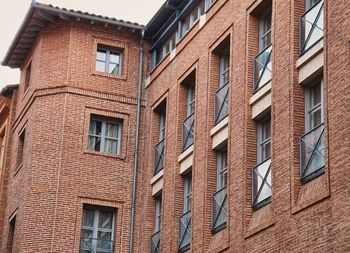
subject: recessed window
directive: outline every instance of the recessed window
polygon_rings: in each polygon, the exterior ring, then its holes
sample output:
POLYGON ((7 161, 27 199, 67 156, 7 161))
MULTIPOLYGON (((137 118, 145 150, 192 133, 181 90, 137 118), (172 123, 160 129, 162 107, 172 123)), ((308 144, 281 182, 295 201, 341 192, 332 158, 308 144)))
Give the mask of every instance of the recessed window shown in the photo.
POLYGON ((24 91, 24 92, 27 91, 28 87, 29 89, 31 78, 31 61, 26 68, 25 73, 24 91))
POLYGON ((81 229, 80 248, 80 252, 87 253, 93 252, 97 252, 112 253, 113 251, 114 225, 115 213, 112 209, 89 206, 85 206, 83 210, 82 223, 81 229))
POLYGON ((258 209, 267 204, 271 201, 272 192, 271 165, 271 122, 270 116, 260 120, 257 124, 257 137, 258 144, 257 151, 258 149, 257 160, 257 166, 253 169, 252 176, 253 180, 252 183, 252 204, 254 209, 258 209))
POLYGON ((301 137, 300 142, 300 172, 301 180, 303 183, 307 182, 323 173, 325 165, 325 155, 324 136, 324 132, 323 99, 323 80, 320 80, 310 87, 305 89, 305 134, 301 137))
POLYGON ((212 207, 212 232, 216 232, 226 227, 227 217, 227 175, 228 169, 227 171, 228 166, 227 161, 227 150, 225 149, 217 153, 217 174, 216 187, 216 191, 213 195, 212 202, 213 200, 212 207))
POLYGON ((179 238, 178 251, 180 252, 184 252, 190 248, 191 234, 191 216, 192 194, 192 177, 193 176, 189 175, 184 178, 184 197, 183 214, 180 218, 179 223, 179 238))
POLYGON ((100 117, 93 114, 90 121, 88 141, 88 150, 93 151, 104 153, 116 155, 120 155, 121 135, 121 131, 122 125, 121 121, 117 119, 111 118, 100 117))
POLYGON ((25 137, 25 130, 23 130, 20 134, 18 138, 17 155, 17 166, 20 166, 23 162, 24 151, 25 137))
POLYGON ((161 228, 161 216, 162 200, 160 195, 159 197, 155 198, 155 221, 155 231, 151 238, 151 253, 159 253, 160 251, 160 244, 161 236, 160 238, 161 228))
POLYGON ((122 54, 119 50, 114 50, 98 46, 96 56, 96 71, 101 72, 107 73, 115 75, 121 75, 122 69, 122 54))

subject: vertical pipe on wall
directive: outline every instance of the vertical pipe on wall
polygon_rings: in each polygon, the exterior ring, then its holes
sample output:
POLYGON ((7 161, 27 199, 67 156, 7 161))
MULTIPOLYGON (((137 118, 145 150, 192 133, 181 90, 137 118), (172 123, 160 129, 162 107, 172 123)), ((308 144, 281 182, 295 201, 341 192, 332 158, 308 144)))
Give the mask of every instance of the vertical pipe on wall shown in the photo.
POLYGON ((133 173, 132 192, 132 202, 131 213, 130 236, 130 248, 129 252, 132 253, 133 251, 133 242, 135 213, 136 199, 136 186, 137 180, 138 158, 139 135, 140 123, 141 108, 142 82, 143 69, 144 47, 143 48, 144 41, 144 30, 142 30, 141 33, 140 47, 139 56, 139 60, 138 87, 137 102, 136 125, 135 145, 134 150, 134 169, 133 173))

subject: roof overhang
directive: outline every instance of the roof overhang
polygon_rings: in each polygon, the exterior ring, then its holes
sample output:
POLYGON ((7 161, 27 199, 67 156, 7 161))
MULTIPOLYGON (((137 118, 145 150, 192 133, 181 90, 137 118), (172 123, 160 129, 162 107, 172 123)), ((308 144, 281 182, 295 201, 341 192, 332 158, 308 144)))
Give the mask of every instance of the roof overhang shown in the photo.
POLYGON ((61 20, 72 21, 70 20, 81 21, 87 21, 92 24, 99 23, 106 25, 115 26, 119 29, 124 28, 128 29, 133 33, 137 31, 142 31, 146 29, 145 26, 130 22, 106 17, 79 11, 69 10, 35 2, 32 2, 28 11, 5 56, 5 57, 1 63, 4 66, 8 66, 12 68, 19 68, 23 63, 28 52, 29 52, 41 29, 47 26, 51 23, 55 23, 61 20))
POLYGON ((17 89, 20 86, 17 84, 10 84, 12 85, 7 85, 1 89, 0 94, 2 96, 8 97, 8 96, 12 95, 13 91, 17 89))

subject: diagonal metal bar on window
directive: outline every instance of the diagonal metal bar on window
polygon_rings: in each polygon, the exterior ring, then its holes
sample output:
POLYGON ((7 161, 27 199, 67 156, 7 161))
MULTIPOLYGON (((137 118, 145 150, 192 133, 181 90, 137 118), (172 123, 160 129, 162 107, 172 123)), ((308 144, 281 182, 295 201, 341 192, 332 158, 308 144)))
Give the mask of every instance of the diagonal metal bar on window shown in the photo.
POLYGON ((214 124, 216 124, 218 123, 224 118, 228 115, 228 101, 229 87, 229 83, 227 83, 219 89, 215 95, 214 100, 215 98, 214 104, 215 108, 214 106, 215 113, 214 124), (220 95, 220 93, 223 93, 224 91, 224 94, 223 99, 220 95), (219 105, 219 110, 217 110, 217 106, 219 105), (223 115, 222 113, 223 111, 223 115))
POLYGON ((324 130, 324 128, 321 132, 319 137, 317 141, 315 146, 313 146, 313 150, 311 154, 305 167, 303 168, 302 169, 301 177, 303 178, 304 177, 308 167, 310 164, 316 152, 322 156, 324 155, 319 152, 318 152, 317 148, 318 148, 321 142, 323 136, 324 130))
MULTIPOLYGON (((226 216, 228 214, 224 208, 226 203, 227 196, 226 187, 217 192, 213 195, 213 199, 219 206, 219 210, 214 218, 212 222, 212 229, 214 229, 218 227, 223 224, 217 224, 217 222, 219 218, 223 211, 224 212, 226 216), (220 202, 216 200, 215 195, 220 193, 222 192, 224 191, 225 195, 220 204, 220 202)), ((215 205, 215 203, 212 204, 215 205)), ((214 214, 214 211, 213 212, 214 214)))
MULTIPOLYGON (((260 195, 264 185, 267 184, 267 185, 271 190, 272 188, 272 186, 271 185, 267 183, 267 178, 269 175, 271 168, 271 164, 270 164, 266 173, 264 177, 263 177, 258 173, 258 174, 263 180, 260 186, 256 195, 255 194, 255 197, 253 193, 254 198, 253 199, 253 206, 254 206, 258 203, 257 201, 260 195)), ((270 159, 265 160, 263 163, 267 161, 272 158, 268 158, 270 159)), ((253 173, 256 173, 254 168, 253 173)), ((257 165, 256 169, 258 167, 257 165)))
POLYGON ((300 17, 300 53, 302 54, 307 49, 306 47, 310 48, 313 45, 308 45, 312 37, 317 35, 313 34, 316 28, 323 32, 323 28, 318 26, 318 23, 322 13, 323 12, 324 4, 323 0, 321 0, 317 3, 300 17), (311 22, 307 17, 310 13, 319 7, 319 9, 316 16, 311 22), (309 30, 305 40, 303 38, 304 33, 306 29, 306 23, 310 24, 311 26, 310 30, 309 30))

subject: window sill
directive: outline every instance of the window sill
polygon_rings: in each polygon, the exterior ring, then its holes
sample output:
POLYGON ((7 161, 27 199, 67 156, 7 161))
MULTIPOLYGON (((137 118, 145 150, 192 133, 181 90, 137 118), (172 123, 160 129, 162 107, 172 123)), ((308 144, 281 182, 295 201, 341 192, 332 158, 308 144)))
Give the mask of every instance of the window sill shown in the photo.
POLYGON ((91 151, 86 149, 83 153, 86 154, 94 155, 99 156, 113 158, 123 160, 127 159, 125 158, 127 157, 120 155, 115 155, 107 153, 103 153, 95 151, 91 151))
POLYGON ((128 79, 126 77, 126 75, 116 75, 104 72, 100 72, 95 70, 93 70, 92 75, 100 76, 110 78, 124 80, 128 79))

